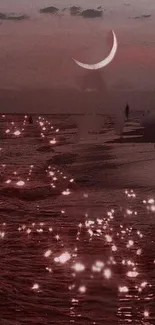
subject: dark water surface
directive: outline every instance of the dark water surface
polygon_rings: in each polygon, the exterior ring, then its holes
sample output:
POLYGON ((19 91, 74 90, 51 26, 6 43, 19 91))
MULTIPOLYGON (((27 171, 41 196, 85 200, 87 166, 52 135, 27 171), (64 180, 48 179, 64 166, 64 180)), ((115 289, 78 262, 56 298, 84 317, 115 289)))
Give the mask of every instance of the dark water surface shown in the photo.
MULTIPOLYGON (((85 127, 80 131, 75 127, 82 124, 83 119, 64 116, 55 116, 33 117, 33 124, 28 124, 28 118, 23 116, 0 116, 0 123, 0 275, 0 324, 7 325, 35 324, 40 325, 75 324, 79 325, 104 324, 108 325, 119 324, 138 324, 155 325, 155 243, 154 239, 155 229, 154 143, 130 142, 115 143, 115 137, 112 123, 108 117, 104 117, 104 126, 98 136, 92 132, 87 138, 85 127)), ((134 133, 135 137, 139 134, 137 120, 135 116, 126 126, 126 132, 134 133)))

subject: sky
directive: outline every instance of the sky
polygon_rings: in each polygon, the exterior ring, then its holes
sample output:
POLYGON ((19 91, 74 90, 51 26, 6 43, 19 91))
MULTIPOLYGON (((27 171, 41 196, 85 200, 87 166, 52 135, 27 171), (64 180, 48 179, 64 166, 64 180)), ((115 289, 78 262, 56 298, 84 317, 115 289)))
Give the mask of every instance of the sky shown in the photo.
MULTIPOLYGON (((110 93, 116 93, 118 98, 120 93, 130 92, 129 97, 133 97, 133 93, 149 92, 154 92, 155 88, 154 80, 155 76, 155 2, 152 0, 140 0, 136 3, 135 1, 120 0, 90 1, 72 1, 70 5, 80 5, 82 10, 102 6, 103 10, 103 17, 99 18, 85 19, 81 17, 71 16, 69 12, 70 3, 66 1, 58 1, 52 2, 48 0, 0 0, 0 13, 10 14, 14 13, 18 15, 23 14, 27 14, 30 19, 23 19, 19 21, 12 21, 8 19, 1 20, 0 29, 0 97, 2 104, 8 90, 8 97, 14 92, 33 90, 53 89, 57 88, 77 91, 84 93, 86 103, 91 91, 92 98, 97 92, 100 96, 99 105, 103 104, 103 96, 107 100, 110 93), (87 63, 94 63, 103 59, 110 51, 112 44, 112 36, 111 29, 114 29, 118 40, 118 50, 116 56, 111 64, 97 73, 91 73, 79 67, 73 62, 72 57, 87 63), (38 10, 51 5, 55 6, 60 10, 58 15, 54 16, 49 14, 40 14, 38 10), (64 12, 63 8, 68 8, 64 12)), ((5 99, 4 109, 8 109, 9 104, 5 99)), ((127 99, 122 94, 123 101, 127 99)), ((79 105, 82 106, 82 99, 79 105)), ((143 101, 140 105, 144 105, 143 101)))

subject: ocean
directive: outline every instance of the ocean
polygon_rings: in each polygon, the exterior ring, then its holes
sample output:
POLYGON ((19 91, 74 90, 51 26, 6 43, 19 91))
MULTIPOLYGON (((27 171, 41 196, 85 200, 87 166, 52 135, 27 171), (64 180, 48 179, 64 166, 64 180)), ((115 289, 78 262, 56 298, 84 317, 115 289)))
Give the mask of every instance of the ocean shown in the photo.
POLYGON ((58 325, 62 324, 91 325, 136 324, 155 325, 155 244, 154 240, 155 226, 155 179, 154 158, 155 154, 154 139, 150 138, 139 124, 141 113, 136 111, 124 125, 123 138, 114 131, 121 134, 123 125, 115 129, 113 118, 109 116, 60 115, 32 116, 34 124, 29 124, 29 116, 19 115, 0 115, 0 273, 0 325, 58 325))

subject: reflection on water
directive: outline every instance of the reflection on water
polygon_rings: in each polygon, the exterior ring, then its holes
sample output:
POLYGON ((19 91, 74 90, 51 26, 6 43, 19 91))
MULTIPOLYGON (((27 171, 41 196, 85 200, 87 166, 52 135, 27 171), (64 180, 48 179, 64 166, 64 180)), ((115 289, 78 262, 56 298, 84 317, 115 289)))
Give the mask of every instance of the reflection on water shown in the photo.
MULTIPOLYGON (((1 131, 0 200, 1 221, 0 226, 0 240, 1 244, 0 257, 1 280, 0 284, 1 298, 0 311, 3 324, 80 324, 111 324, 117 323, 121 325, 130 324, 138 324, 153 325, 155 320, 154 305, 155 281, 155 255, 154 237, 155 225, 154 219, 155 207, 155 201, 152 194, 146 190, 122 189, 112 190, 112 196, 109 189, 102 188, 92 187, 84 183, 76 184, 76 168, 70 168, 78 162, 72 161, 71 165, 63 162, 55 164, 51 162, 57 152, 70 150, 67 144, 70 128, 61 130, 61 123, 60 118, 52 122, 51 117, 36 117, 33 126, 28 126, 28 117, 19 117, 1 116, 1 131), (44 152, 37 149, 44 146, 44 152)), ((80 145, 71 149, 80 155, 80 145)), ((91 146, 90 157, 96 156, 96 152, 91 146)), ((95 159, 94 167, 94 176, 97 171, 98 165, 95 159)), ((83 157, 83 165, 88 162, 83 157)), ((77 172, 79 177, 78 163, 77 172)))

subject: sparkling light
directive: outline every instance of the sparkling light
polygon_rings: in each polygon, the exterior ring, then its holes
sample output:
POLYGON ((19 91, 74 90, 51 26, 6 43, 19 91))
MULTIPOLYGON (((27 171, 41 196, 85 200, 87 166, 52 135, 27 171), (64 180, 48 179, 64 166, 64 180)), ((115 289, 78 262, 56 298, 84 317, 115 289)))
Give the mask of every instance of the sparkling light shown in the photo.
POLYGON ((105 278, 110 279, 112 275, 111 270, 109 269, 105 269, 103 275, 104 273, 104 276, 105 278))
POLYGON ((149 313, 146 309, 144 312, 144 317, 148 318, 149 317, 149 313))
POLYGON ((39 285, 36 283, 32 286, 32 290, 38 290, 39 289, 39 285))
POLYGON ((127 293, 129 291, 128 287, 124 286, 123 287, 119 287, 119 292, 122 293, 127 293))
POLYGON ((21 187, 25 185, 25 182, 23 181, 19 181, 15 184, 21 187))
POLYGON ((14 135, 18 136, 22 133, 18 130, 16 130, 14 133, 14 135))
POLYGON ((46 257, 49 257, 51 255, 52 251, 50 249, 48 250, 44 253, 45 258, 46 257))
POLYGON ((64 252, 66 253, 62 253, 59 257, 57 257, 53 260, 56 262, 60 262, 58 263, 64 264, 70 260, 71 256, 68 252, 64 252))
POLYGON ((85 270, 85 268, 84 264, 80 263, 75 263, 72 267, 76 272, 80 272, 85 270))
POLYGON ((80 286, 79 289, 80 294, 81 293, 85 293, 86 291, 86 287, 84 286, 80 286))
POLYGON ((138 276, 138 272, 134 271, 128 271, 127 274, 128 277, 134 278, 138 276))

